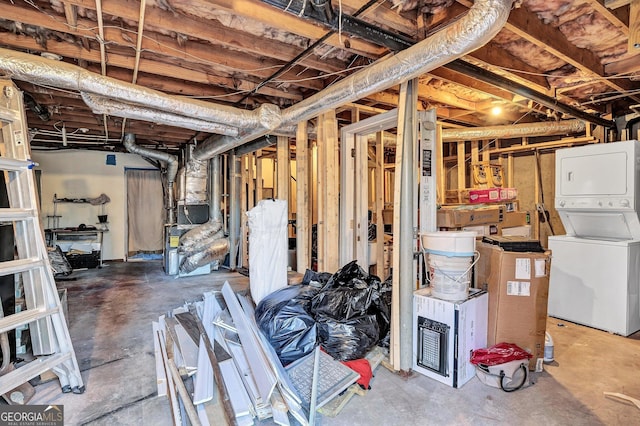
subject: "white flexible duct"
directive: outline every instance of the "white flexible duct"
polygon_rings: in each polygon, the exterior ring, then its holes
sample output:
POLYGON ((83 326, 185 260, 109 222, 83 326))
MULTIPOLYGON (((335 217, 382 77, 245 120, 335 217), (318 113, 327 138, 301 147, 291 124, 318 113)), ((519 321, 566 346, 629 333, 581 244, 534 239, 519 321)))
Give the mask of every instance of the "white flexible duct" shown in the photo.
POLYGON ((271 130, 279 126, 281 121, 279 108, 272 104, 264 104, 255 110, 251 111, 168 94, 91 72, 75 65, 7 49, 0 48, 0 70, 4 71, 11 78, 50 86, 105 96, 115 100, 143 106, 170 113, 240 128, 262 128, 271 130))
POLYGON ((586 129, 586 123, 581 120, 567 120, 563 121, 555 121, 532 123, 525 123, 513 125, 492 126, 484 127, 445 129, 442 130, 442 142, 461 141, 467 141, 489 139, 501 139, 527 137, 542 136, 548 136, 584 132, 586 129))
POLYGON ((167 165, 167 175, 168 197, 167 207, 168 213, 167 221, 171 224, 174 222, 174 216, 173 212, 174 208, 174 184, 178 170, 178 160, 177 156, 164 152, 149 149, 141 147, 135 144, 135 134, 127 133, 123 139, 123 145, 129 152, 160 161, 167 165))
MULTIPOLYGON (((390 57, 383 59, 364 69, 349 76, 316 94, 284 110, 281 115, 281 127, 294 125, 301 121, 313 118, 324 112, 383 90, 418 76, 461 57, 483 46, 497 34, 507 21, 513 0, 477 0, 465 16, 432 36, 390 57)), ((216 135, 209 138, 194 151, 194 157, 203 160, 225 152, 268 133, 254 128, 239 137, 220 136, 216 135)))
POLYGON ((237 136, 239 132, 237 128, 213 122, 187 117, 150 108, 123 102, 119 102, 103 96, 83 92, 81 93, 83 101, 91 108, 93 113, 98 114, 105 114, 125 118, 152 122, 194 130, 233 136, 237 136))

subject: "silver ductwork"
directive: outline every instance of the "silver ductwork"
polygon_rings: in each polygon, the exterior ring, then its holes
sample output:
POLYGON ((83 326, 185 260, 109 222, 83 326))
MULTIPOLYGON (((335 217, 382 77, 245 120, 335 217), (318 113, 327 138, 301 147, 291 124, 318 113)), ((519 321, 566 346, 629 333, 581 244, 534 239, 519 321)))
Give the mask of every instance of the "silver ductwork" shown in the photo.
POLYGON ((581 120, 567 120, 563 121, 555 121, 495 126, 467 128, 442 129, 442 142, 481 140, 490 139, 500 139, 543 136, 548 136, 568 134, 585 132, 586 128, 586 123, 581 120))
POLYGON ((208 200, 207 186, 208 178, 208 162, 205 160, 199 160, 192 158, 186 162, 185 166, 179 170, 179 201, 187 205, 200 204, 206 204, 208 200))
POLYGON ((129 152, 159 161, 164 164, 166 164, 167 170, 167 184, 168 188, 167 207, 167 223, 171 224, 175 222, 174 215, 175 204, 174 195, 174 184, 178 170, 178 160, 177 156, 168 153, 141 147, 135 144, 135 134, 127 133, 123 139, 123 145, 129 152))
POLYGON ((225 238, 221 220, 213 218, 208 222, 195 228, 190 230, 181 236, 179 242, 179 253, 183 256, 179 268, 181 273, 186 274, 193 271, 202 266, 215 261, 222 261, 229 249, 229 240, 225 238))
MULTIPOLYGON (((372 65, 341 80, 318 93, 284 110, 281 115, 281 127, 287 127, 315 117, 322 113, 402 83, 461 57, 483 46, 497 34, 507 21, 513 0, 477 0, 462 18, 426 39, 392 56, 378 61, 372 65)), ((203 160, 225 152, 268 133, 259 129, 251 128, 246 134, 236 137, 215 135, 209 138, 194 151, 194 157, 203 160)))
POLYGON ((0 67, 9 77, 33 83, 100 95, 119 101, 144 106, 169 113, 239 128, 256 128, 273 129, 279 126, 281 121, 279 108, 275 105, 265 104, 252 111, 232 107, 168 94, 91 72, 75 65, 7 49, 0 48, 0 67))
POLYGON ((239 132, 238 128, 228 126, 221 124, 175 114, 124 102, 115 101, 109 98, 103 96, 82 92, 82 99, 92 110, 94 114, 107 114, 113 116, 150 122, 194 130, 227 135, 232 136, 237 136, 239 132))
POLYGON ((507 19, 512 5, 512 0, 478 0, 462 18, 426 39, 390 57, 380 60, 364 69, 345 78, 316 94, 284 110, 282 114, 282 126, 294 125, 301 121, 313 118, 324 112, 354 101, 417 77, 427 72, 461 57, 485 45, 500 31, 507 19))

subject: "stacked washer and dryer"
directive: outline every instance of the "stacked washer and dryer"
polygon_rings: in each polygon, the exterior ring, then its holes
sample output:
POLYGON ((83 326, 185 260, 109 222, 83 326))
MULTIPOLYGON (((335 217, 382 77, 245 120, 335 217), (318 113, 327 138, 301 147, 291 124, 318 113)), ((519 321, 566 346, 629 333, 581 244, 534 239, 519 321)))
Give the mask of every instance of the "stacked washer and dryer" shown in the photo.
POLYGON ((556 150, 555 207, 560 216, 566 231, 566 235, 549 237, 548 244, 552 254, 548 308, 548 315, 625 336, 640 330, 640 221, 638 215, 640 207, 640 141, 627 141, 592 145, 556 150))

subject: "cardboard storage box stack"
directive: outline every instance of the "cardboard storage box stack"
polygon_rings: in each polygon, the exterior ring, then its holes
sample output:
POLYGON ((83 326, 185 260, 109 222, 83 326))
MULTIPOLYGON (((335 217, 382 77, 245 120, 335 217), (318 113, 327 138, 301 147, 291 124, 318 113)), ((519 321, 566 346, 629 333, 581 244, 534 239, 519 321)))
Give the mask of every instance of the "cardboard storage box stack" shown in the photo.
POLYGON ((414 292, 413 329, 414 344, 413 361, 413 369, 419 373, 455 388, 459 388, 475 376, 475 366, 470 363, 471 351, 487 347, 487 321, 488 297, 487 292, 470 288, 470 294, 467 299, 460 301, 449 301, 431 297, 431 288, 425 288, 414 292))
POLYGON ((508 202, 504 204, 484 205, 466 205, 442 206, 437 212, 437 226, 440 231, 471 231, 476 233, 479 239, 484 236, 503 235, 529 237, 531 228, 530 221, 530 215, 528 211, 517 211, 517 202, 508 202))
MULTIPOLYGON (((538 252, 525 252, 507 251, 498 245, 481 242, 476 247, 480 255, 476 268, 476 287, 487 290, 489 294, 489 307, 487 345, 490 346, 500 342, 514 343, 531 353, 533 357, 530 363, 530 369, 541 372, 544 352, 551 255, 550 251, 538 252)), ((528 241, 520 239, 525 248, 528 241)), ((500 237, 502 241, 509 240, 509 237, 500 237)), ((519 240, 515 238, 510 240, 517 244, 519 240)))

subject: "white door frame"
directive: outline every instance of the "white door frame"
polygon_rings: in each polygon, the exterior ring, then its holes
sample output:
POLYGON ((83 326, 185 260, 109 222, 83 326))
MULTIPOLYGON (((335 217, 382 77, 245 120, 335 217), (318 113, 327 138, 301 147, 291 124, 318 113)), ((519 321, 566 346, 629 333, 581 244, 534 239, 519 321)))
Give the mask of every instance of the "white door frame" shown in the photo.
POLYGON ((355 259, 359 265, 369 265, 368 248, 368 169, 367 135, 397 127, 398 110, 394 109, 389 111, 346 126, 341 129, 341 139, 340 208, 340 265, 343 265, 355 259))

